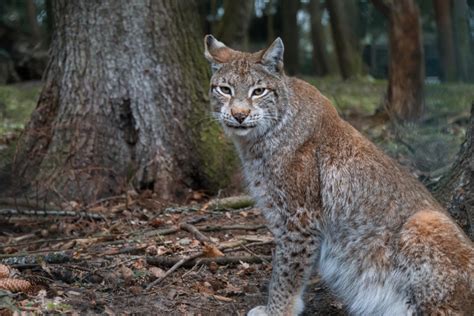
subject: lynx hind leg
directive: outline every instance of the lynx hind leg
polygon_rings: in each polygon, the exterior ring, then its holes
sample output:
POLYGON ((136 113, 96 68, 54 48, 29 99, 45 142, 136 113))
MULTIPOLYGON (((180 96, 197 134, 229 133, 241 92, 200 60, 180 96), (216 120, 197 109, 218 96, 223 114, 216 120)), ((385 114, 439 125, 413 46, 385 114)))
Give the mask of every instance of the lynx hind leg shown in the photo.
POLYGON ((453 222, 452 220, 442 213, 431 211, 421 211, 410 217, 403 227, 400 237, 399 260, 401 270, 406 272, 410 283, 407 286, 407 296, 410 302, 410 307, 420 314, 459 315, 472 315, 474 308, 474 249, 471 242, 467 238, 453 222))

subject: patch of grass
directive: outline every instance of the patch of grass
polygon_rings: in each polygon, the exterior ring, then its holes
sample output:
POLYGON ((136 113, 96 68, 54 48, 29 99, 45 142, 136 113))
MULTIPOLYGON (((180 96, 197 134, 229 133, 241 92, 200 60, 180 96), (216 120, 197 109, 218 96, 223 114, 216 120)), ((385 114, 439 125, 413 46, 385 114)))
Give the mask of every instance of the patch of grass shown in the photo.
POLYGON ((370 120, 364 118, 374 113, 377 108, 382 104, 388 82, 384 80, 374 80, 366 78, 345 81, 339 78, 318 78, 306 77, 305 80, 314 85, 327 97, 331 100, 340 113, 350 121, 354 119, 361 119, 356 126, 368 137, 384 150, 388 154, 404 164, 409 165, 423 173, 436 174, 448 167, 454 160, 464 138, 466 127, 470 113, 470 108, 474 100, 474 85, 465 83, 425 83, 425 113, 421 124, 394 127, 389 124, 372 124, 370 120))
POLYGON ((32 112, 36 105, 41 89, 41 83, 35 83, 33 84, 8 85, 0 86, 0 135, 2 135, 13 130, 22 129, 24 125, 29 119, 32 112))
POLYGON ((305 77, 304 80, 317 87, 323 95, 329 98, 340 113, 353 112, 364 114, 373 114, 382 102, 386 87, 386 80, 377 80, 369 78, 363 78, 351 80, 343 80, 338 77, 327 77, 321 78, 309 77, 305 77))

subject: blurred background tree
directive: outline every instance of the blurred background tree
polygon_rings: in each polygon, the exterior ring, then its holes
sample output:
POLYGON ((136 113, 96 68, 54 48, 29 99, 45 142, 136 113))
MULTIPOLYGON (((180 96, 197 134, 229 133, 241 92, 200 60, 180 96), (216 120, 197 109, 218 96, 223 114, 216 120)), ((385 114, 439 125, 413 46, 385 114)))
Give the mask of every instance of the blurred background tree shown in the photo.
MULTIPOLYGON (((0 133, 4 140, 0 144, 0 193, 11 189, 11 180, 22 181, 32 187, 45 182, 42 174, 57 175, 61 181, 54 186, 65 189, 65 162, 88 168, 110 160, 110 164, 102 165, 104 179, 112 179, 108 189, 94 194, 94 198, 118 193, 131 185, 137 190, 150 189, 172 199, 186 194, 187 190, 201 189, 211 195, 221 190, 229 193, 229 180, 240 182, 231 170, 234 163, 220 130, 204 130, 203 126, 213 126, 205 115, 208 68, 202 57, 203 34, 212 33, 229 46, 250 51, 260 50, 280 35, 285 42, 285 68, 288 74, 300 76, 316 86, 331 99, 342 115, 394 157, 409 167, 429 186, 446 177, 470 124, 469 107, 474 97, 474 0, 247 0, 243 1, 211 0, 174 4, 159 0, 139 0, 135 2, 106 2, 101 8, 122 6, 115 21, 103 10, 99 21, 111 21, 98 27, 84 11, 70 12, 85 27, 69 38, 63 36, 68 24, 55 5, 64 1, 42 0, 1 0, 0 5, 0 133), (105 139, 87 154, 83 150, 72 156, 67 149, 82 138, 89 142, 80 131, 57 143, 65 117, 68 123, 102 122, 89 128, 98 131, 97 126, 107 126, 112 141, 105 139), (143 134, 116 143, 127 127, 132 137, 140 119, 149 126, 147 140, 138 140, 143 134), (158 78, 151 66, 139 66, 138 59, 147 57, 155 66, 173 70, 158 78), (173 162, 170 169, 163 164, 147 165, 158 152, 165 152, 173 162), (37 136, 38 124, 49 124, 53 138, 45 140, 37 136), (133 90, 139 104, 154 103, 147 113, 141 105, 134 108, 125 101, 133 90), (11 167, 17 141, 20 145, 16 153, 17 175, 12 178, 11 167), (87 70, 95 62, 95 72, 83 73, 77 63, 84 59, 87 70), (168 169, 167 179, 175 185, 160 184, 160 170, 168 169), (108 156, 117 151, 124 160, 120 165, 108 156), (82 46, 97 40, 102 44, 93 50, 82 46), (151 139, 163 141, 164 150, 158 151, 151 139), (142 24, 142 35, 126 33, 142 24), (147 24, 143 24, 143 13, 153 8, 147 24), (132 74, 139 69, 152 72, 140 77, 132 74), (61 93, 51 87, 52 82, 66 92, 61 93), (94 30, 88 38, 82 32, 90 28, 94 30), (89 105, 93 109, 108 109, 104 112, 86 110, 89 105), (122 70, 121 75, 108 76, 118 69, 122 70), (168 130, 169 135, 149 131, 168 130), (162 8, 172 8, 165 17, 162 8), (171 24, 158 27, 167 18, 171 24), (166 189, 173 186, 178 189, 165 193, 166 189), (123 123, 128 119, 138 120, 130 124, 123 123), (38 160, 51 161, 37 164, 38 160)), ((93 189, 87 181, 78 181, 75 186, 93 189)), ((86 2, 78 0, 78 7, 86 2)))

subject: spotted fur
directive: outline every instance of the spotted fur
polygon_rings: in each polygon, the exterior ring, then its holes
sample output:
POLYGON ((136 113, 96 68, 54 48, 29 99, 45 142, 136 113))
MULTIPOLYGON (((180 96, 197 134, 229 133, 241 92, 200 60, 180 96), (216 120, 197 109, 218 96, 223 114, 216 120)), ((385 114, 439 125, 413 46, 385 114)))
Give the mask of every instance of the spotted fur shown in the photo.
POLYGON ((241 160, 250 191, 262 210, 276 241, 267 305, 253 308, 247 315, 297 315, 303 311, 302 293, 313 266, 317 267, 322 278, 345 303, 351 314, 358 315, 472 315, 474 310, 474 252, 472 243, 422 185, 341 118, 331 104, 317 89, 303 81, 285 75, 283 69, 283 43, 279 38, 266 50, 251 54, 232 50, 209 35, 205 39, 205 54, 213 69, 210 96, 213 112, 235 144, 241 160), (266 92, 262 97, 250 92, 257 87, 264 87, 266 92))

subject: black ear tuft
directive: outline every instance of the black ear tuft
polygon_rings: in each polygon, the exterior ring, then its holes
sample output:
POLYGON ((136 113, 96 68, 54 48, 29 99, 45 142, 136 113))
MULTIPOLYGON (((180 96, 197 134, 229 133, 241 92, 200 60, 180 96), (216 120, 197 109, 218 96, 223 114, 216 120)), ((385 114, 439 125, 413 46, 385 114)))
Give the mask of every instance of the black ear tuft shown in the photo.
POLYGON ((273 72, 281 72, 283 69, 283 64, 284 46, 283 41, 278 37, 266 50, 263 55, 261 59, 261 63, 269 68, 273 72))
POLYGON ((214 36, 212 35, 206 35, 205 38, 205 42, 207 46, 207 47, 211 47, 213 42, 214 41, 216 40, 214 36))

